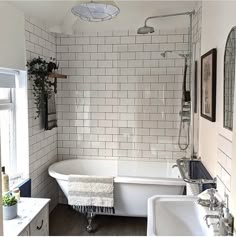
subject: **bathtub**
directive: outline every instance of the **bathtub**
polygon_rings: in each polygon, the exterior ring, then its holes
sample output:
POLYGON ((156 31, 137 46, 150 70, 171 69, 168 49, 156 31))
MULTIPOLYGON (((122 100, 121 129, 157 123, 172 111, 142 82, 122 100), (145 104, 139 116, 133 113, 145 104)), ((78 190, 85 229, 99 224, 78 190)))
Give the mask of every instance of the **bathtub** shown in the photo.
POLYGON ((171 167, 176 163, 172 162, 157 162, 135 161, 130 161, 83 159, 72 159, 55 163, 50 166, 48 171, 50 176, 56 179, 66 197, 68 196, 68 175, 73 174, 83 175, 110 176, 114 176, 114 185, 115 215, 125 216, 147 217, 147 199, 154 195, 182 195, 185 185, 184 181, 179 178, 178 169, 171 167))

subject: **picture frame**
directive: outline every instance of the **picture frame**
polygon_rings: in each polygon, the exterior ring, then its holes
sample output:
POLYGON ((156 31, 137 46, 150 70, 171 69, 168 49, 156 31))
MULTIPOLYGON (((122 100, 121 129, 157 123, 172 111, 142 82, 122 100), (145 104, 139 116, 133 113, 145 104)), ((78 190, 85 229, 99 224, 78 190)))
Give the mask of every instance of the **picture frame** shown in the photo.
POLYGON ((208 120, 212 122, 216 122, 216 81, 217 73, 216 69, 217 65, 217 50, 218 49, 214 48, 201 56, 201 116, 208 120))

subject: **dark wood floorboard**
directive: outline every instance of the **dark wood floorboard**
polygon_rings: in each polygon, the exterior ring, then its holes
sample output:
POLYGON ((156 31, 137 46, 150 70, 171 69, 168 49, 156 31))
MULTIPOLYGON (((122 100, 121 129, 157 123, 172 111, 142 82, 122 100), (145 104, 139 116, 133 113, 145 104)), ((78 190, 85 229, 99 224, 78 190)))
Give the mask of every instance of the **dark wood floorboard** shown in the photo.
POLYGON ((75 211, 68 205, 63 205, 59 204, 52 212, 50 215, 50 235, 55 236, 146 236, 147 226, 147 218, 120 217, 116 216, 103 216, 99 215, 95 217, 94 222, 96 229, 95 233, 90 234, 86 231, 85 227, 87 226, 87 221, 85 216, 75 211))

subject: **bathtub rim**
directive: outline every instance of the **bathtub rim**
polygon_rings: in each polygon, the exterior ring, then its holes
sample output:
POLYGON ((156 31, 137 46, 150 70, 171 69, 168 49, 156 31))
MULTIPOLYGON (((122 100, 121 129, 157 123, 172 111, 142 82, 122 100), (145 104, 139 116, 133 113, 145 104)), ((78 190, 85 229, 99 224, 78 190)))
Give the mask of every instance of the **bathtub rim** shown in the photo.
MULTIPOLYGON (((181 186, 185 186, 186 184, 182 179, 174 178, 165 178, 159 177, 155 178, 149 177, 145 177, 127 176, 115 176, 114 178, 114 182, 117 183, 124 183, 141 184, 158 185, 162 185, 181 186)), ((57 180, 59 180, 68 181, 68 177, 69 175, 59 173, 54 170, 54 167, 60 163, 65 163, 76 159, 67 159, 69 160, 65 160, 56 162, 49 166, 48 171, 49 175, 57 180)))

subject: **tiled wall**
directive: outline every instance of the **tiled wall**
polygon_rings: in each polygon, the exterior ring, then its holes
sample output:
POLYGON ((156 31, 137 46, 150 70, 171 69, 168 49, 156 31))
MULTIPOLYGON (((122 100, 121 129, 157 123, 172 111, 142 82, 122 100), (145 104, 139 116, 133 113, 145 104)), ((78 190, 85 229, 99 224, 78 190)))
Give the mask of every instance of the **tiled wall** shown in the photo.
MULTIPOLYGON (((36 109, 34 104, 34 100, 32 92, 32 82, 28 81, 28 95, 29 103, 28 101, 29 113, 29 153, 30 155, 29 160, 30 168, 29 166, 30 177, 32 180, 32 197, 44 197, 51 198, 50 207, 53 208, 57 203, 57 199, 58 195, 57 186, 54 180, 49 177, 47 169, 50 164, 54 163, 57 159, 57 128, 50 131, 44 131, 40 124, 40 119, 35 119, 36 109)), ((44 58, 48 61, 50 57, 56 57, 56 39, 53 35, 49 34, 45 26, 36 20, 32 18, 26 17, 25 24, 25 31, 27 56, 27 60, 29 60, 39 56, 44 58)))
POLYGON ((232 153, 232 141, 231 141, 220 134, 218 134, 218 146, 217 157, 217 186, 220 193, 223 198, 224 193, 230 193, 231 187, 231 173, 232 153))
MULTIPOLYGON (((200 1, 199 0, 196 4, 195 10, 195 14, 193 16, 193 20, 192 25, 193 23, 193 33, 192 31, 193 37, 193 43, 200 43, 201 39, 201 32, 202 16, 202 2, 200 1)), ((196 49, 199 50, 199 49, 200 48, 196 49)))
MULTIPOLYGON (((181 151, 177 144, 179 129, 179 115, 182 92, 183 70, 184 60, 174 54, 162 58, 161 53, 166 50, 171 50, 184 53, 188 52, 188 29, 158 31, 154 34, 146 36, 138 35, 134 32, 123 31, 116 32, 94 33, 90 34, 84 33, 75 37, 57 37, 57 58, 60 62, 61 72, 68 75, 68 80, 59 80, 57 97, 58 113, 58 149, 59 159, 76 158, 117 159, 143 159, 147 160, 174 159, 186 156, 185 152, 181 151)), ((181 140, 185 140, 187 136, 183 136, 181 140)))

